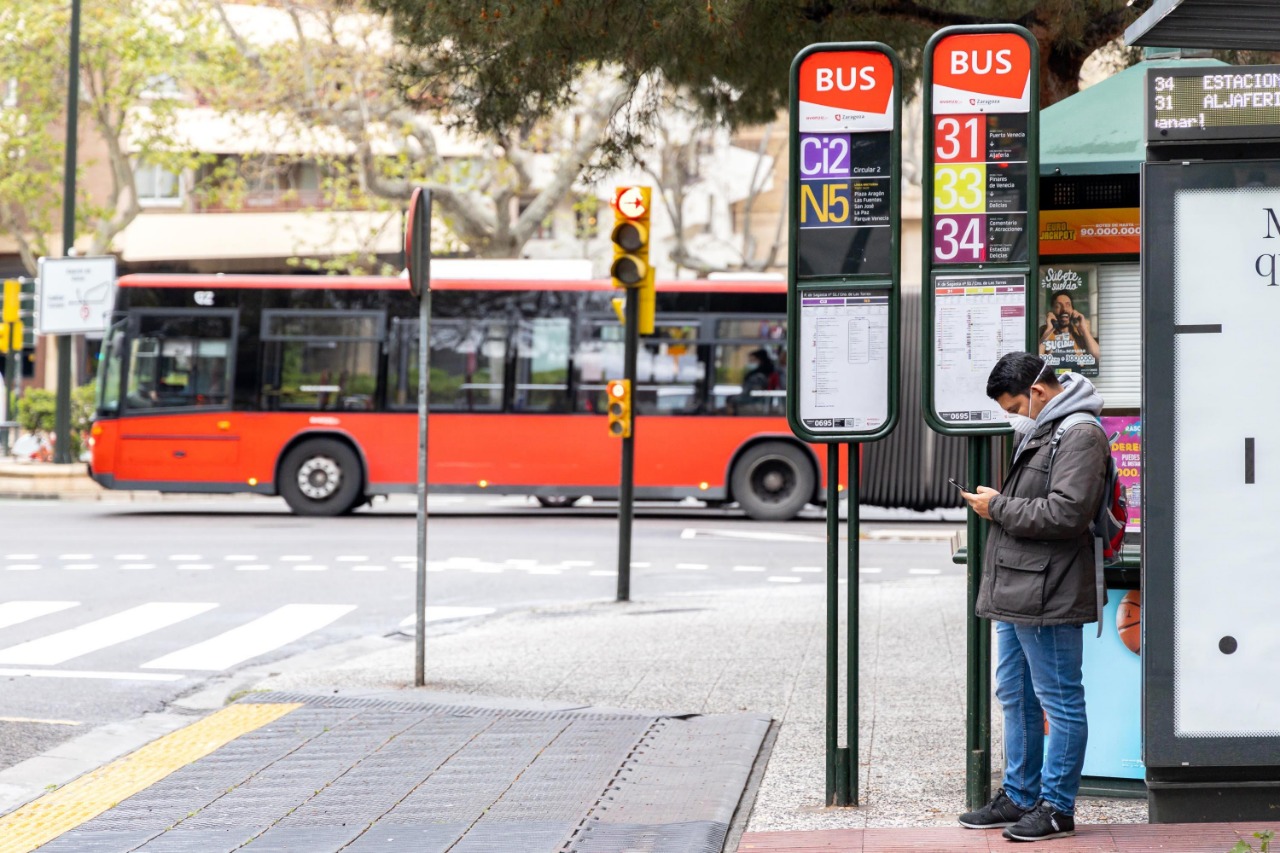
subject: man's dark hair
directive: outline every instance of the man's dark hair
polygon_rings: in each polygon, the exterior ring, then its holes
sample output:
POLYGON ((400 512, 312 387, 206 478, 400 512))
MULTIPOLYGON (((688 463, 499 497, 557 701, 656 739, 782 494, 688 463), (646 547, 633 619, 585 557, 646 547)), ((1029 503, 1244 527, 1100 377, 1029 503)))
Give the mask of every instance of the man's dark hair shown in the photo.
POLYGON ((1012 352, 1001 357, 990 373, 987 384, 986 393, 993 401, 1005 393, 1014 396, 1027 394, 1031 385, 1037 382, 1042 383, 1051 389, 1059 388, 1059 383, 1053 370, 1039 356, 1026 352, 1012 352))

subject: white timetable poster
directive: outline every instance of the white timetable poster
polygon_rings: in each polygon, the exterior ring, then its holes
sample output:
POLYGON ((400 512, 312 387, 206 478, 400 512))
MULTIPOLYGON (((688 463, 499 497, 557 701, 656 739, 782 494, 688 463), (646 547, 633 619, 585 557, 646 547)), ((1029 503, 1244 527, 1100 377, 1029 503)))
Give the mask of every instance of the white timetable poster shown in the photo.
POLYGON ((800 349, 798 418, 813 433, 875 432, 887 421, 889 409, 889 293, 885 291, 806 291, 800 294, 800 349))
POLYGON ((949 425, 997 426, 1007 421, 1006 413, 986 395, 986 383, 991 370, 1002 355, 1026 349, 1026 308, 1027 280, 1025 275, 999 275, 973 274, 937 276, 934 280, 934 366, 933 387, 934 407, 940 419, 949 425))

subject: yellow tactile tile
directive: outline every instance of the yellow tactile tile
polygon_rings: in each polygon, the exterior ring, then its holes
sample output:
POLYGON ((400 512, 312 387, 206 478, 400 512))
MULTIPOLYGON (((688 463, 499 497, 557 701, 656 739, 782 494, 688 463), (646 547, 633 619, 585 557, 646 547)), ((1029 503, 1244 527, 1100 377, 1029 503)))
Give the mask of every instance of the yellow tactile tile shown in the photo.
POLYGON ((27 853, 98 815, 190 763, 203 757, 241 736, 276 720, 302 706, 294 703, 232 705, 197 722, 160 738, 128 755, 97 769, 50 793, 0 818, 0 853, 27 853))

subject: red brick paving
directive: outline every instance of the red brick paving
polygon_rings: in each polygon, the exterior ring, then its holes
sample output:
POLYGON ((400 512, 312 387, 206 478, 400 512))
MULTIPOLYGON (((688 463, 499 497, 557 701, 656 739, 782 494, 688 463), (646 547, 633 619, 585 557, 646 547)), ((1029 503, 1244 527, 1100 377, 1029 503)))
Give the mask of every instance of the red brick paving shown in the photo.
POLYGON ((1216 823, 1212 824, 1141 824, 1080 826, 1073 837, 1034 843, 1014 843, 1003 838, 1000 830, 975 831, 957 827, 859 829, 803 832, 765 832, 744 834, 737 853, 905 853, 909 851, 936 853, 988 853, 993 850, 1008 853, 1198 853, 1228 853, 1238 841, 1245 840, 1260 848, 1253 832, 1269 829, 1280 835, 1280 823, 1216 823))

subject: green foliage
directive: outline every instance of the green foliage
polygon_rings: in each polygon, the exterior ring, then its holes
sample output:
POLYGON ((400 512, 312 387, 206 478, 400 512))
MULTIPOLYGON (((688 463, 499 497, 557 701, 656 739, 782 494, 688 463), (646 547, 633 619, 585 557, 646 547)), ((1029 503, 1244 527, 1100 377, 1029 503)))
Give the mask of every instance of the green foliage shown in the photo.
MULTIPOLYGON (((52 434, 56 428, 56 394, 46 389, 34 388, 26 390, 19 399, 16 409, 16 420, 20 427, 28 432, 52 434)), ((71 435, 73 456, 78 456, 82 446, 82 436, 89 430, 95 411, 95 386, 91 383, 73 389, 71 396, 71 435)))
POLYGON ((1046 106, 1075 91, 1080 65, 1093 51, 1118 37, 1139 12, 1125 0, 732 0, 617 2, 594 0, 548 0, 544 2, 495 2, 472 0, 371 0, 373 7, 393 15, 398 35, 415 49, 402 68, 402 81, 413 98, 454 102, 458 123, 485 133, 500 132, 554 115, 574 100, 587 80, 619 77, 633 97, 626 110, 627 122, 613 122, 610 140, 618 150, 631 150, 661 118, 662 103, 645 80, 661 80, 690 95, 704 116, 731 126, 770 122, 787 103, 788 68, 798 49, 820 41, 883 41, 902 56, 908 91, 921 70, 923 48, 931 33, 946 25, 1016 22, 1032 30, 1042 49, 1042 103, 1046 106))
MULTIPOLYGON (((1270 842, 1274 839, 1275 835, 1274 831, 1269 830, 1254 832, 1253 836, 1260 840, 1260 846, 1255 853, 1269 853, 1270 849, 1270 842)), ((1242 840, 1231 848, 1230 853, 1254 853, 1255 849, 1250 843, 1242 840)))

